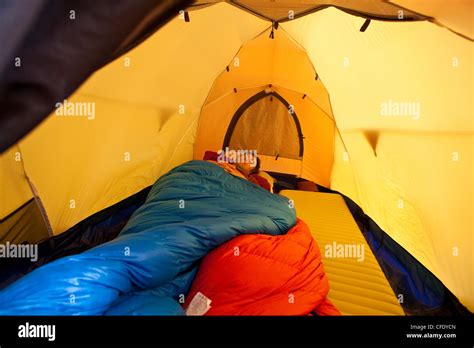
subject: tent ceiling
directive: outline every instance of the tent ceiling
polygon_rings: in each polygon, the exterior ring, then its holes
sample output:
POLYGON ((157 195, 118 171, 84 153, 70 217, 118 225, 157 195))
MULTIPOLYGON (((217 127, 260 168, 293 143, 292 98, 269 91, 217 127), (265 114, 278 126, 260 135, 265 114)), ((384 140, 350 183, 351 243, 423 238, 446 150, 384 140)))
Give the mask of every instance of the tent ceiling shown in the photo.
POLYGON ((432 0, 428 1, 422 0, 196 0, 190 9, 198 9, 221 2, 226 2, 238 7, 266 20, 281 22, 288 21, 290 12, 297 18, 330 7, 335 7, 350 14, 370 19, 402 21, 427 20, 446 28, 459 35, 469 40, 474 41, 474 0, 455 0, 451 1, 439 0, 432 0), (402 12, 403 18, 398 18, 402 12))
POLYGON ((455 0, 457 1, 433 0, 428 1, 420 0, 389 0, 390 2, 404 7, 431 17, 433 22, 450 30, 470 40, 474 40, 474 1, 470 0, 455 0))
POLYGON ((193 7, 200 8, 204 6, 208 6, 214 3, 225 1, 268 20, 280 22, 295 18, 333 6, 351 14, 379 20, 400 20, 399 15, 399 11, 403 11, 403 20, 423 20, 427 17, 414 12, 400 7, 394 4, 379 0, 197 0, 193 7), (294 17, 289 18, 290 15, 294 17))

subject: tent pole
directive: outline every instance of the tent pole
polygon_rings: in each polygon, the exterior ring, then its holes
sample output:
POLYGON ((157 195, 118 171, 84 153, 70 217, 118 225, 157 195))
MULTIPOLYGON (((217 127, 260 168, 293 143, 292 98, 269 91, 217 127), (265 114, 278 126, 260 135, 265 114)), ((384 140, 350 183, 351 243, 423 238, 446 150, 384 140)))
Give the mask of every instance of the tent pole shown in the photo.
POLYGON ((24 163, 23 159, 23 155, 19 146, 20 145, 17 145, 19 153, 20 153, 22 169, 31 191, 34 199, 37 204, 39 209, 45 225, 47 229, 49 237, 53 237, 53 232, 51 224, 46 212, 46 210, 38 194, 38 192, 35 186, 29 177, 26 172, 24 163))

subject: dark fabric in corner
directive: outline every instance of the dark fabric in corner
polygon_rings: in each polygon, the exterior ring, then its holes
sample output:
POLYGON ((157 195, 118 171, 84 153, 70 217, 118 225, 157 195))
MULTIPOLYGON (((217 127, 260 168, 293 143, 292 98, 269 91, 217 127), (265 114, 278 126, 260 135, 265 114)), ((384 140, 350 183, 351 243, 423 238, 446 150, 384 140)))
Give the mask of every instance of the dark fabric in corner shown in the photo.
POLYGON ((95 71, 135 46, 167 22, 190 3, 190 0, 149 0, 145 1, 127 0, 103 0, 99 1, 81 0, 34 0, 1 0, 0 5, 0 41, 4 49, 0 50, 0 153, 22 138, 54 110, 56 103, 60 103, 72 93, 95 71))

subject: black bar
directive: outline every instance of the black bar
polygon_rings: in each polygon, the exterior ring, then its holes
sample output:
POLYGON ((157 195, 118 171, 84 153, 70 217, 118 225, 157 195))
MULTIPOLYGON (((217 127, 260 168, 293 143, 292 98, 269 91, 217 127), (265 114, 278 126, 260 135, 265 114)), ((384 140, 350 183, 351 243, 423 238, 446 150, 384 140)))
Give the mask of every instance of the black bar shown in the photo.
POLYGON ((474 341, 473 329, 473 316, 463 317, 321 317, 316 316, 300 317, 152 317, 0 317, 0 346, 6 348, 14 344, 98 344, 117 343, 137 345, 142 344, 177 344, 196 343, 217 344, 244 343, 269 344, 278 343, 291 345, 304 343, 313 344, 404 344, 430 347, 440 344, 451 346, 468 344, 471 348, 474 341), (19 337, 19 326, 27 324, 32 325, 55 325, 55 340, 50 342, 47 337, 40 338, 19 337), (455 334, 456 338, 409 338, 406 334, 445 334, 455 334))

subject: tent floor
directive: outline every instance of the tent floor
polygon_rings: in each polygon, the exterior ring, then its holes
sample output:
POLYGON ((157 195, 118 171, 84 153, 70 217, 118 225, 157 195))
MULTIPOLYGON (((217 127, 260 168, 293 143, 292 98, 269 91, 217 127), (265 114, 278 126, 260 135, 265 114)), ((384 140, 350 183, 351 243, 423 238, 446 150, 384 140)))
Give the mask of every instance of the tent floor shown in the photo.
POLYGON ((330 283, 329 298, 343 315, 404 315, 404 312, 369 246, 353 218, 342 197, 337 194, 289 190, 281 190, 281 194, 293 200, 298 217, 308 224, 312 234, 321 249, 323 263, 330 283), (347 253, 342 257, 333 257, 346 246, 351 249, 356 247, 363 251, 363 260, 347 253))

